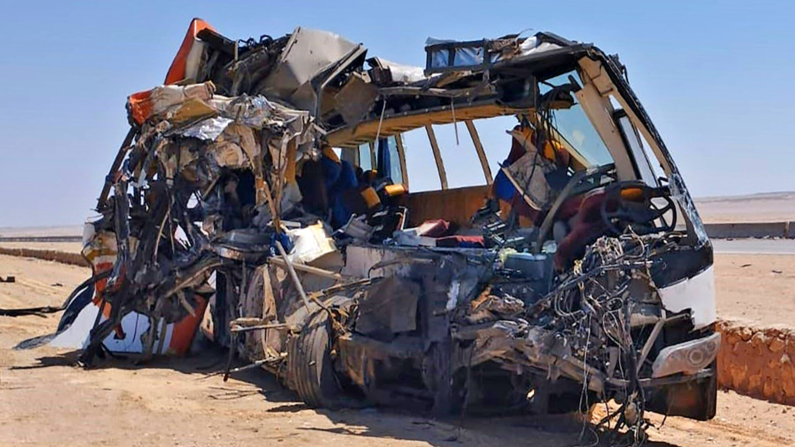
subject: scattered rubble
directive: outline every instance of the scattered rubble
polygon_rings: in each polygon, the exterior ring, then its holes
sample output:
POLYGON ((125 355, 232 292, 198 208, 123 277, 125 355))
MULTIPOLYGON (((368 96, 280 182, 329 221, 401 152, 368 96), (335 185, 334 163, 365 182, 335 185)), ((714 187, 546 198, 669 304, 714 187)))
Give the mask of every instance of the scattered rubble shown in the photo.
POLYGON ((95 273, 69 299, 53 345, 82 347, 81 364, 91 366, 104 351, 141 352, 144 360, 157 353, 187 353, 199 327, 211 340, 230 348, 228 373, 257 366, 274 373, 309 405, 335 407, 357 398, 381 405, 401 405, 441 414, 584 411, 599 401, 615 400, 621 407, 599 424, 615 430, 627 430, 636 444, 644 441, 645 409, 706 420, 714 416, 719 335, 715 331, 712 249, 684 182, 652 123, 630 89, 620 60, 594 47, 548 33, 464 42, 428 40, 426 69, 402 66, 367 54, 367 48, 330 33, 299 28, 289 35, 240 41, 227 38, 199 19, 194 20, 163 85, 131 95, 126 103, 131 127, 109 172, 97 204, 98 215, 86 224, 83 254, 95 273), (432 126, 462 122, 473 139, 488 186, 450 190, 432 126), (410 194, 402 132, 425 128, 439 173, 440 192, 410 194), (510 153, 493 178, 474 121, 504 115, 517 117, 510 153), (236 354, 252 362, 247 366, 231 369, 236 354))

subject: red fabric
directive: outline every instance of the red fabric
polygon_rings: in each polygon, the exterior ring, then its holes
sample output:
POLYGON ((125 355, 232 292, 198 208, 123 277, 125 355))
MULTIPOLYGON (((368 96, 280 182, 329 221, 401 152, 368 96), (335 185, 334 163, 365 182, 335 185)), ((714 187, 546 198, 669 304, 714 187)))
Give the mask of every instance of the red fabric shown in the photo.
POLYGON ((581 194, 576 196, 566 199, 557 211, 556 220, 562 220, 566 221, 578 214, 582 205, 585 200, 586 196, 581 194))
POLYGON ((481 236, 471 236, 456 235, 452 236, 448 236, 436 239, 436 244, 438 247, 453 248, 485 248, 484 238, 481 236))
POLYGON ((418 228, 419 230, 418 235, 427 237, 436 238, 442 237, 449 233, 450 227, 450 222, 442 219, 436 220, 431 220, 423 222, 418 228))
POLYGON ((516 193, 510 203, 512 209, 520 216, 526 217, 531 220, 532 220, 534 225, 538 225, 539 224, 538 220, 542 213, 540 211, 536 210, 529 205, 524 199, 520 193, 516 193))
POLYGON ((573 220, 571 230, 559 245, 555 255, 554 261, 556 269, 562 270, 569 266, 576 259, 582 256, 587 245, 592 243, 606 231, 607 227, 601 216, 602 203, 608 198, 603 189, 585 195, 581 195, 580 204, 578 211, 573 220))

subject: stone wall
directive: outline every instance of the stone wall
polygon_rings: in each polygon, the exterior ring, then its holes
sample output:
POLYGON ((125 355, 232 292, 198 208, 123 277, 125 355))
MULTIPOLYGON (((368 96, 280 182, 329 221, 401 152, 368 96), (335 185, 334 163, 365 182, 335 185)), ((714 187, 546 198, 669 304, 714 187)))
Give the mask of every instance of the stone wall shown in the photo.
POLYGON ((761 222, 757 223, 715 223, 705 224, 705 228, 710 238, 764 238, 768 237, 787 238, 791 239, 795 238, 795 223, 791 222, 761 222))
POLYGON ((26 257, 58 262, 66 264, 81 266, 86 267, 90 267, 90 265, 80 253, 71 253, 49 250, 42 250, 19 248, 10 248, 0 247, 0 254, 21 257, 26 257))
POLYGON ((795 330, 778 327, 762 328, 750 327, 737 322, 720 321, 717 328, 722 334, 722 340, 718 358, 718 381, 721 388, 730 389, 742 394, 784 404, 795 405, 795 330))

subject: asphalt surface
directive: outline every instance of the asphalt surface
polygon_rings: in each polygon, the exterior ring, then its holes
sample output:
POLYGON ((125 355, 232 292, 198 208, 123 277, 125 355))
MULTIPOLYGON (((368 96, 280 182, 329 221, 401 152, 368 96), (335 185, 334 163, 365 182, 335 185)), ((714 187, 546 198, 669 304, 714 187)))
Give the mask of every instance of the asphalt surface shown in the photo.
POLYGON ((795 239, 711 239, 716 253, 725 254, 766 254, 789 255, 795 255, 795 239))

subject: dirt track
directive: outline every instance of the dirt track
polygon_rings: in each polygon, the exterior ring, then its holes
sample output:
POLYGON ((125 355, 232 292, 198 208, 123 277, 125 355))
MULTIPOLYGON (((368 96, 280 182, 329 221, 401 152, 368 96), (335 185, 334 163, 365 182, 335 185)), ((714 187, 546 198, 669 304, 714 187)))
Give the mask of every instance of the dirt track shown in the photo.
MULTIPOLYGON (((523 417, 490 419, 472 418, 438 421, 388 410, 315 411, 308 409, 264 371, 239 374, 225 384, 217 374, 224 360, 217 350, 186 359, 161 359, 139 368, 128 359, 100 362, 99 368, 87 371, 71 366, 76 355, 47 347, 29 351, 10 350, 19 341, 54 330, 58 315, 46 317, 0 318, 0 446, 35 445, 83 446, 88 445, 139 446, 185 445, 192 446, 297 445, 396 446, 420 445, 443 446, 496 445, 577 446, 582 423, 570 417, 529 418, 523 417)), ((650 429, 651 446, 756 446, 795 445, 795 408, 768 403, 730 393, 720 392, 718 415, 712 422, 697 422, 670 417, 661 430, 650 429)), ((0 256, 0 276, 17 275, 18 284, 0 284, 0 307, 59 304, 72 287, 82 281, 89 272, 85 269, 42 261, 0 256)), ((718 261, 718 293, 725 284, 718 261)), ((659 426, 663 417, 652 415, 652 422, 659 426)), ((746 281, 762 282, 749 276, 746 281)), ((741 281, 734 274, 731 281, 741 281)))

